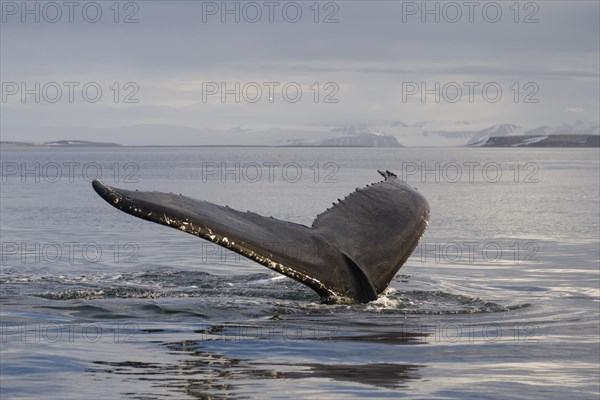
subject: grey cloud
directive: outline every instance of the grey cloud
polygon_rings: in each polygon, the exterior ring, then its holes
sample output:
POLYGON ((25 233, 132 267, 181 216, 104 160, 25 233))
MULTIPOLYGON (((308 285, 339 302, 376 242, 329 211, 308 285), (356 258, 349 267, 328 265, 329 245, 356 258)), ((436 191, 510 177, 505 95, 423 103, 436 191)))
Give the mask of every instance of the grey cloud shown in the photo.
MULTIPOLYGON (((133 106, 102 104, 23 105, 13 101, 3 105, 2 134, 7 135, 33 118, 40 124, 89 127, 123 126, 144 123, 180 124, 191 127, 233 125, 280 125, 353 123, 358 120, 388 124, 396 120, 399 112, 419 118, 443 119, 452 114, 463 121, 471 116, 448 110, 448 105, 401 102, 401 82, 470 79, 539 82, 544 107, 534 109, 511 105, 510 109, 532 120, 515 122, 525 125, 556 124, 572 118, 568 108, 585 108, 582 118, 597 119, 599 80, 599 2, 537 1, 539 24, 514 23, 508 9, 512 2, 501 2, 505 14, 500 22, 491 25, 478 17, 473 24, 463 20, 456 23, 421 23, 417 17, 402 23, 402 2, 380 1, 338 1, 337 24, 314 23, 307 7, 314 2, 301 2, 307 15, 294 25, 279 18, 273 23, 221 23, 217 17, 202 23, 202 2, 139 1, 138 24, 113 23, 109 17, 98 23, 21 23, 10 20, 0 25, 0 52, 2 81, 35 82, 76 80, 110 82, 136 81, 140 86, 140 104, 133 106), (198 81, 299 81, 303 84, 333 81, 340 85, 340 104, 333 106, 304 101, 297 104, 228 104, 216 107, 201 103, 198 81), (544 121, 548 118, 563 119, 559 121, 544 121)), ((503 114, 508 108, 498 104, 496 114, 503 114)))

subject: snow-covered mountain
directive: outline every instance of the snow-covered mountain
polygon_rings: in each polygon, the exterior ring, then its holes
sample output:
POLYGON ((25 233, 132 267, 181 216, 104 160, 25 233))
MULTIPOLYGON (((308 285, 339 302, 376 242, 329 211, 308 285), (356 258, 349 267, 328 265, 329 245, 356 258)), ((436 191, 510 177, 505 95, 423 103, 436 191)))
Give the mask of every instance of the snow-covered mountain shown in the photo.
POLYGON ((555 130, 547 133, 551 135, 586 134, 600 134, 599 125, 588 121, 578 120, 573 124, 563 124, 557 127, 551 129, 555 130))
POLYGON ((337 127, 330 130, 328 133, 337 137, 327 138, 316 145, 320 146, 349 147, 403 147, 394 136, 384 133, 380 131, 371 129, 364 126, 350 126, 346 127, 337 127))
POLYGON ((550 127, 546 125, 536 128, 532 129, 525 132, 524 135, 549 135, 554 134, 555 130, 555 128, 550 127))
MULTIPOLYGON (((316 125, 286 126, 255 126, 192 127, 162 124, 144 124, 101 128, 97 127, 34 127, 30 127, 32 132, 43 131, 45 137, 55 137, 59 139, 66 137, 75 138, 79 141, 96 141, 99 137, 104 142, 118 143, 124 145, 206 145, 292 146, 356 146, 397 147, 402 145, 409 147, 442 147, 481 146, 491 137, 577 135, 600 135, 599 124, 580 120, 573 123, 560 125, 555 127, 544 125, 531 129, 508 123, 489 126, 473 122, 432 121, 428 122, 406 123, 398 121, 370 126, 362 125, 332 127, 316 125)), ((37 143, 43 143, 39 136, 25 136, 20 128, 3 130, 3 141, 27 141, 37 143)))
POLYGON ((371 134, 367 135, 347 136, 323 140, 319 145, 322 146, 349 147, 403 147, 394 136, 388 135, 378 135, 371 134))
POLYGON ((373 136, 371 135, 380 136, 386 136, 386 134, 382 132, 368 128, 365 126, 349 126, 345 127, 340 127, 332 128, 330 131, 332 134, 344 136, 373 136))
POLYGON ((563 124, 557 127, 552 127, 545 125, 531 129, 527 129, 514 124, 498 124, 479 130, 473 130, 469 131, 463 130, 454 131, 442 130, 430 132, 423 132, 423 136, 431 136, 436 138, 440 143, 453 141, 456 142, 464 141, 456 145, 463 146, 478 147, 484 145, 490 138, 495 137, 530 136, 574 135, 596 135, 600 134, 599 125, 586 121, 579 120, 572 124, 563 124))
POLYGON ((495 137, 491 137, 482 147, 596 147, 600 147, 600 135, 576 134, 570 134, 562 135, 557 135, 529 136, 528 135, 495 137))
POLYGON ((467 142, 467 146, 471 146, 475 147, 480 146, 487 142, 489 138, 493 137, 514 136, 523 135, 524 131, 522 127, 512 124, 498 124, 482 130, 477 133, 471 137, 471 139, 467 142))

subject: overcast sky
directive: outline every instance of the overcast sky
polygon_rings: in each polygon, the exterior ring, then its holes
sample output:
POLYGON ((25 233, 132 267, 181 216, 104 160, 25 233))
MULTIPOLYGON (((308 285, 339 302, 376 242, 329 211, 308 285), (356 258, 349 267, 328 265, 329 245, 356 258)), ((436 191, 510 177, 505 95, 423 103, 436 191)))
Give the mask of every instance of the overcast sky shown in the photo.
POLYGON ((26 11, 20 2, 2 1, 1 44, 0 54, 2 90, 1 117, 2 140, 42 141, 60 139, 60 131, 68 132, 71 139, 90 139, 86 133, 137 125, 156 125, 157 129, 148 129, 148 137, 122 138, 121 142, 157 143, 156 136, 171 126, 201 129, 317 129, 351 125, 386 127, 399 120, 408 125, 425 120, 438 129, 461 129, 457 123, 483 127, 498 123, 515 123, 526 127, 551 126, 580 119, 599 123, 599 1, 551 1, 519 2, 517 8, 514 1, 427 2, 428 14, 420 2, 382 1, 290 2, 240 2, 146 1, 120 2, 117 10, 113 1, 83 2, 28 2, 26 11), (222 88, 229 91, 223 98, 222 88))

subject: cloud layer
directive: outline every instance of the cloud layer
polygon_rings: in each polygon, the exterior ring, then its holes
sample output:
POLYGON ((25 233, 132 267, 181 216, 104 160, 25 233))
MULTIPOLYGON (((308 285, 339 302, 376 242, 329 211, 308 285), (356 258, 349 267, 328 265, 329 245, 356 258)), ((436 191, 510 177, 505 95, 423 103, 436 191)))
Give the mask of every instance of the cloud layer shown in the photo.
MULTIPOLYGON (((105 2, 81 2, 70 11, 59 2, 30 2, 26 11, 20 2, 3 2, 1 30, 2 140, 55 140, 63 129, 73 139, 88 138, 99 130, 130 126, 175 126, 195 130, 226 130, 237 127, 268 131, 274 128, 303 130, 346 125, 388 126, 399 120, 409 124, 427 120, 442 129, 463 121, 480 125, 509 122, 525 126, 554 125, 583 118, 598 123, 599 95, 599 2, 521 2, 517 8, 512 2, 428 2, 424 10, 421 2, 356 1, 315 2, 120 2, 118 9, 105 2), (60 5, 60 17, 54 4, 60 5)), ((164 139, 157 127, 143 137, 122 138, 121 143, 201 143, 193 137, 173 136, 164 139)))

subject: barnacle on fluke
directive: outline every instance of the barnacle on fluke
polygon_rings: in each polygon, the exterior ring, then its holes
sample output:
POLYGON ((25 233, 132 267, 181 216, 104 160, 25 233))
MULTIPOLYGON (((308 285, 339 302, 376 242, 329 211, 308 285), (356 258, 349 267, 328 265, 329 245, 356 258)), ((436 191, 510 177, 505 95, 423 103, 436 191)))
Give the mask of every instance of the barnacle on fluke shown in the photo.
POLYGON ((96 192, 115 208, 140 218, 181 230, 220 245, 311 287, 323 298, 332 301, 344 299, 360 302, 372 301, 385 290, 394 276, 413 251, 426 228, 429 217, 429 205, 423 196, 392 173, 379 171, 384 180, 353 192, 316 217, 311 227, 217 205, 212 203, 170 193, 134 191, 110 187, 95 179, 92 184, 96 192))

